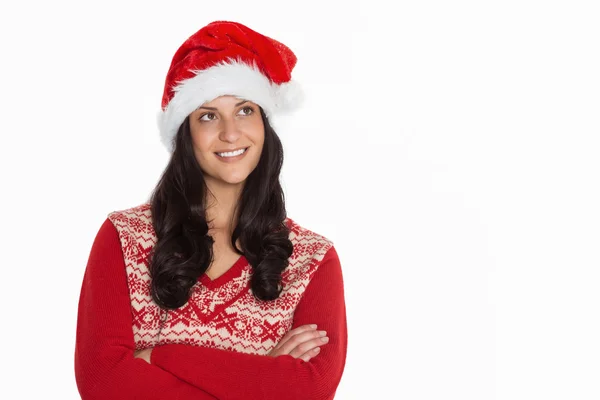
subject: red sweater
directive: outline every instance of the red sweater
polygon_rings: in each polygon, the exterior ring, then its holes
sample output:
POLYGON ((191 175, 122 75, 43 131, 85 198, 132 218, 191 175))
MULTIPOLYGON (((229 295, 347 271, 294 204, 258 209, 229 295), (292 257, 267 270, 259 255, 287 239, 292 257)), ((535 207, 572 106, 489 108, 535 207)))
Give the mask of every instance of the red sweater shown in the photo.
POLYGON ((282 275, 283 292, 278 299, 271 301, 257 301, 252 295, 249 282, 253 270, 243 255, 225 274, 213 280, 203 274, 194 287, 189 301, 177 310, 162 310, 152 300, 149 293, 148 253, 156 239, 151 224, 149 204, 111 213, 100 228, 92 246, 81 289, 78 312, 75 352, 75 378, 82 399, 157 399, 333 399, 345 366, 347 343, 347 330, 342 271, 338 256, 332 242, 326 238, 300 226, 288 218, 294 250, 290 263, 282 275), (290 329, 307 324, 317 324, 317 329, 326 331, 330 341, 321 347, 319 354, 307 362, 288 355, 270 357, 266 355, 290 329), (151 364, 134 356, 134 351, 152 347, 151 364))

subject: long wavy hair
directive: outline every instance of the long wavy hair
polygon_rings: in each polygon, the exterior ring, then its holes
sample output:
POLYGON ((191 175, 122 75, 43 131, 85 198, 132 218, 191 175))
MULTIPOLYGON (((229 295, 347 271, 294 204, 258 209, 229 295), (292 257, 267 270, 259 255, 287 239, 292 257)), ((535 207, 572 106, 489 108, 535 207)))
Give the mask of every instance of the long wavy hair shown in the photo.
MULTIPOLYGON (((205 198, 207 191, 203 173, 194 155, 188 116, 174 138, 174 150, 166 167, 150 197, 152 220, 157 240, 150 254, 151 296, 162 309, 176 309, 185 304, 191 295, 191 289, 213 261, 213 238, 208 233, 205 198)), ((289 229, 285 222, 286 217, 285 198, 279 179, 281 168, 283 164, 283 148, 280 140, 261 107, 260 111, 264 126, 264 143, 258 166, 248 175, 235 210, 239 216, 231 237, 231 244, 237 253, 245 256, 252 268, 251 287, 253 295, 260 300, 273 300, 279 297, 282 289, 281 276, 293 251, 293 245, 289 238, 289 229), (236 246, 239 237, 241 249, 236 246)))

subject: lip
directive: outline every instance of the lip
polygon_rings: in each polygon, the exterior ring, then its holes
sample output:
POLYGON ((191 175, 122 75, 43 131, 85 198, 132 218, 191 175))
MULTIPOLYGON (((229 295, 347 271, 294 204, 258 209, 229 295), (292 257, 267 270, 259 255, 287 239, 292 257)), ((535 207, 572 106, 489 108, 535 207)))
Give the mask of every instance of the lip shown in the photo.
MULTIPOLYGON (((216 158, 221 161, 226 163, 230 163, 238 161, 244 158, 248 152, 249 147, 247 147, 245 152, 240 155, 232 157, 222 157, 215 153, 216 158)), ((244 149, 244 147, 243 147, 239 148, 235 150, 244 149)), ((232 151, 236 151, 234 150, 229 150, 232 151)))

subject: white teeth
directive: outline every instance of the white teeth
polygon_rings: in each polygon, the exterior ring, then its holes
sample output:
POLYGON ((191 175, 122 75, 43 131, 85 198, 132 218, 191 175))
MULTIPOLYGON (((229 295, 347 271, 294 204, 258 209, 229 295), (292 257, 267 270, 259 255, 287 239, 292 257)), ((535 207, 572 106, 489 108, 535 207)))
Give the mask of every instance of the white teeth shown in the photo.
POLYGON ((239 155, 245 152, 247 150, 245 149, 240 149, 240 150, 232 152, 218 153, 217 154, 222 157, 231 157, 239 155))

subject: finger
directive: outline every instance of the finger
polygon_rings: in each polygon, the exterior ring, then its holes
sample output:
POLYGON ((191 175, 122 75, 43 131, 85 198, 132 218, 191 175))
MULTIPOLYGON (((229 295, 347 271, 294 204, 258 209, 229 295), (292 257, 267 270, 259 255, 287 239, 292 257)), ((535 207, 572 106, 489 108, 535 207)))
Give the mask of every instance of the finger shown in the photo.
POLYGON ((314 349, 324 345, 328 343, 329 339, 326 335, 322 337, 316 338, 302 343, 297 346, 291 351, 289 353, 292 357, 297 358, 314 349))
POLYGON ((308 332, 315 331, 317 327, 315 324, 309 324, 307 325, 303 325, 287 332, 284 336, 275 347, 274 349, 278 349, 283 345, 291 338, 295 336, 304 332, 308 332))
POLYGON ((320 337, 320 332, 316 330, 309 330, 307 331, 301 332, 291 336, 284 341, 282 340, 281 344, 278 350, 283 354, 288 354, 296 347, 300 344, 314 338, 320 337))
POLYGON ((307 362, 312 358, 316 356, 320 351, 320 347, 316 347, 306 352, 297 358, 304 360, 306 362, 307 362))
POLYGON ((319 339, 324 336, 326 336, 326 332, 324 331, 311 330, 297 334, 290 338, 281 346, 280 351, 284 354, 290 354, 297 347, 302 345, 304 350, 302 353, 295 352, 295 355, 298 356, 316 346, 308 344, 304 346, 304 343, 315 339, 319 339))

